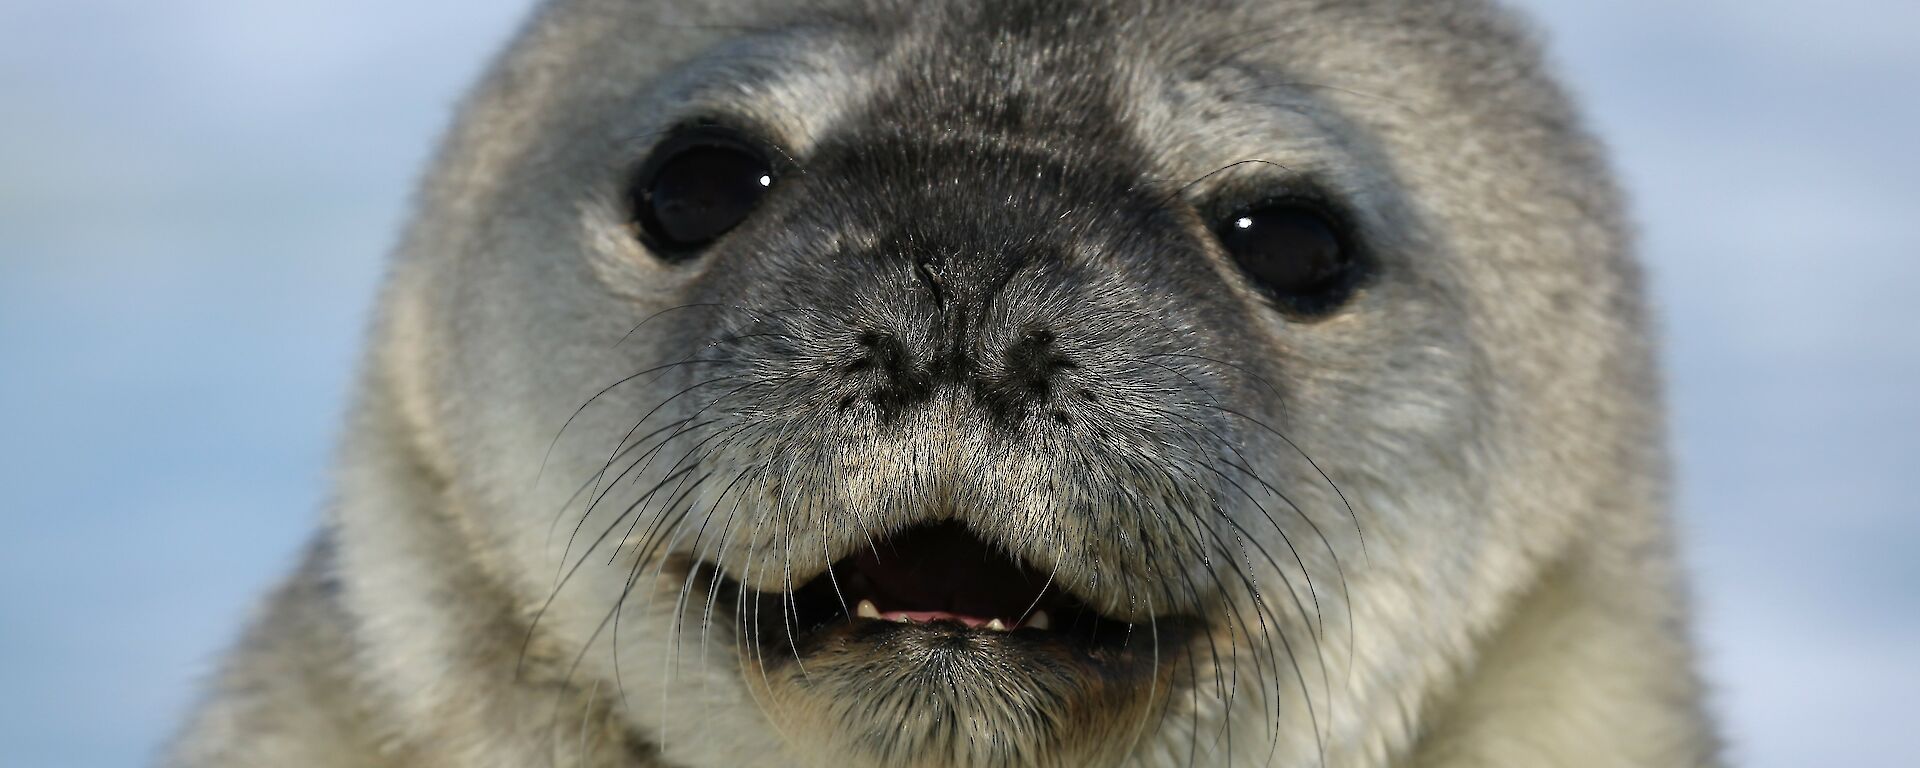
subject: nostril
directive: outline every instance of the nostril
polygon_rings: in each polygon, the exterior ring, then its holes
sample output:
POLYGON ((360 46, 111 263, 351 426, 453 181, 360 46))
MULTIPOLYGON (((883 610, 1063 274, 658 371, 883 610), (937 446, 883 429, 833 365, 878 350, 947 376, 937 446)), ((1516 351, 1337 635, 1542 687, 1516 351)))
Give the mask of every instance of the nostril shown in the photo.
MULTIPOLYGON (((1056 349, 1057 338, 1053 330, 1045 327, 1034 327, 1021 332, 1002 352, 1003 366, 996 373, 978 381, 976 391, 981 403, 991 410, 997 418, 1007 423, 1017 422, 1040 405, 1055 401, 1055 387, 1061 383, 1061 372, 1080 367, 1056 349)), ((1056 408, 1040 412, 1042 416, 1064 425, 1071 424, 1074 419, 1064 411, 1056 408)))
POLYGON ((867 349, 867 353, 848 362, 845 367, 849 371, 858 371, 877 366, 891 376, 899 376, 910 367, 911 357, 904 343, 890 333, 869 330, 861 333, 856 340, 859 345, 867 349))
MULTIPOLYGON (((845 364, 844 369, 851 374, 872 369, 875 373, 862 376, 872 388, 866 396, 877 407, 882 421, 894 419, 907 408, 926 399, 932 392, 932 383, 924 361, 916 363, 915 356, 904 341, 894 334, 878 330, 868 330, 860 333, 855 340, 864 352, 845 364)), ((847 396, 840 401, 839 407, 842 412, 850 410, 856 398, 847 396)))
POLYGON ((1009 375, 1025 382, 1032 391, 1041 395, 1047 394, 1050 380, 1056 371, 1077 367, 1074 363, 1053 351, 1052 347, 1056 337, 1049 328, 1033 328, 1023 334, 1020 340, 1009 346, 1005 352, 1005 360, 1009 375))

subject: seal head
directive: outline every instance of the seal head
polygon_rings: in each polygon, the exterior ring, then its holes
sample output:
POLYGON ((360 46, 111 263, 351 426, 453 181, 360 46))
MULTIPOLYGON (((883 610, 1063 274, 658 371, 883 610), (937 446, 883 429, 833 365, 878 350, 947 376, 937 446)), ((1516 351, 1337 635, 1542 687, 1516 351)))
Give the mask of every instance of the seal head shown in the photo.
POLYGON ((770 4, 566 0, 545 5, 468 105, 432 176, 390 283, 325 564, 344 576, 331 603, 352 628, 354 669, 398 745, 433 744, 496 763, 893 766, 1682 764, 1707 760, 1666 541, 1657 401, 1633 268, 1606 170, 1522 33, 1483 2, 1063 2, 770 4))

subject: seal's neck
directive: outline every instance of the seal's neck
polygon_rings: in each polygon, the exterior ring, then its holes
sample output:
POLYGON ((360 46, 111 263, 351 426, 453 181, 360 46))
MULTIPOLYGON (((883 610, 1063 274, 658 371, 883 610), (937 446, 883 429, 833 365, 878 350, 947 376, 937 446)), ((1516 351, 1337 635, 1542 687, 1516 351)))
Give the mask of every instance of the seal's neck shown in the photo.
POLYGON ((1406 765, 1433 768, 1503 765, 1576 766, 1703 766, 1716 764, 1717 746, 1698 703, 1700 690, 1687 641, 1684 605, 1664 524, 1660 515, 1649 514, 1632 526, 1610 522, 1547 573, 1517 605, 1509 619, 1484 644, 1458 686, 1430 704, 1420 740, 1406 765))

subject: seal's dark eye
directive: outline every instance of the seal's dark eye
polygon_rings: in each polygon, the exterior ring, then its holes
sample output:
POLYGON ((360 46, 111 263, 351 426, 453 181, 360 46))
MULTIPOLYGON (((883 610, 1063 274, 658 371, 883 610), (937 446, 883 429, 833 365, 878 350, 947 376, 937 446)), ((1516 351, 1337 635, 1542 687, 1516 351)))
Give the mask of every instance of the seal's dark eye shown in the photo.
POLYGON ((1235 261, 1286 313, 1311 317, 1333 311, 1351 295, 1358 275, 1357 259, 1339 222, 1315 204, 1307 201, 1282 199, 1263 202, 1238 211, 1216 224, 1216 236, 1235 261))
POLYGON ((766 153, 738 133, 717 126, 703 125, 681 130, 663 142, 639 168, 628 194, 633 220, 647 246, 659 257, 671 261, 685 260, 745 220, 775 181, 776 172, 766 153))

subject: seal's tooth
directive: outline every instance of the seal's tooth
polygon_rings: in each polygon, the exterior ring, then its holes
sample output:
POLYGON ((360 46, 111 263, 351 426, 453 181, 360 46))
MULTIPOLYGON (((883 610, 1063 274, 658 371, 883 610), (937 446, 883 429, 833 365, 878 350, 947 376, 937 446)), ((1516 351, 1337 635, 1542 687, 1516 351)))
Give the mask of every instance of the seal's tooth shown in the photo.
POLYGON ((1050 618, 1045 610, 1036 610, 1028 619, 1023 626, 1029 628, 1043 630, 1050 629, 1050 618))
POLYGON ((990 630, 997 631, 1006 631, 1007 627, 1003 621, 998 618, 994 618, 985 624, 985 627, 990 630))
POLYGON ((871 600, 863 599, 859 601, 855 610, 856 616, 860 618, 865 618, 880 619, 881 615, 876 606, 871 600))

